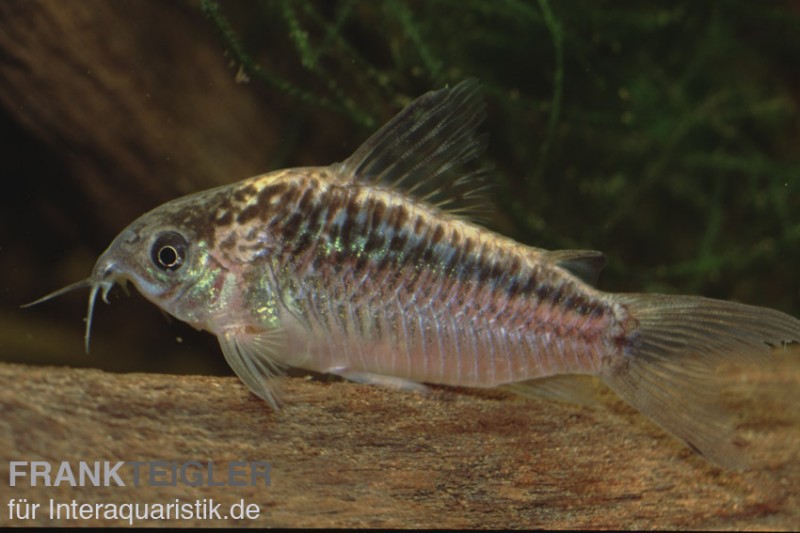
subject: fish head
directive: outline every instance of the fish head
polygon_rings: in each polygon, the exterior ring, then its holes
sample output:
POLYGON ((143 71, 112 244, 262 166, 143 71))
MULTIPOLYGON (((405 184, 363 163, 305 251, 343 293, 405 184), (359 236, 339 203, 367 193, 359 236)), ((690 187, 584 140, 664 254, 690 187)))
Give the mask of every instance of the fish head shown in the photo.
POLYGON ((108 294, 114 285, 125 286, 129 281, 147 299, 171 315, 200 329, 205 329, 209 319, 208 314, 215 311, 214 301, 220 300, 223 284, 229 293, 234 280, 225 279, 227 270, 212 257, 207 234, 209 229, 208 216, 202 217, 204 205, 202 196, 190 197, 167 203, 139 217, 119 234, 97 260, 89 278, 63 288, 24 306, 31 306, 79 288, 90 288, 86 321, 85 344, 88 353, 94 304, 99 292, 106 303, 108 294))
POLYGON ((180 315, 180 298, 201 276, 197 269, 202 243, 190 228, 178 227, 163 223, 151 214, 140 218, 119 234, 99 257, 89 278, 92 288, 91 301, 95 298, 97 292, 101 290, 104 301, 109 290, 116 284, 123 285, 130 281, 143 296, 171 314, 180 315))

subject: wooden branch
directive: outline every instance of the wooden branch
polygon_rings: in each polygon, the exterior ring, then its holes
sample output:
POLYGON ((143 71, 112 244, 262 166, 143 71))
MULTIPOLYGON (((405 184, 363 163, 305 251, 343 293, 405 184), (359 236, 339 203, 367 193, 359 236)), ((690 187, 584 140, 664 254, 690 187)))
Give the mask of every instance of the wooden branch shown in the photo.
MULTIPOLYGON (((800 521, 800 478, 797 413, 785 413, 765 396, 741 407, 758 422, 747 427, 760 445, 753 469, 743 473, 718 470, 619 402, 597 409, 446 389, 420 395, 354 384, 290 378, 284 382, 285 407, 275 414, 233 378, 139 374, 114 374, 93 370, 0 365, 0 443, 4 498, 0 502, 0 525, 117 525, 125 522, 100 519, 52 522, 43 511, 50 500, 94 504, 195 502, 210 497, 224 509, 239 501, 259 506, 257 520, 191 520, 134 522, 138 525, 221 525, 311 527, 592 528, 795 529, 800 521), (56 469, 61 461, 123 461, 210 462, 223 470, 230 461, 268 461, 271 466, 271 486, 219 487, 200 486, 78 487, 31 487, 25 477, 14 488, 9 486, 10 461, 49 461, 56 469), (10 520, 7 504, 12 497, 44 505, 36 521, 10 520)), ((800 367, 795 361, 789 370, 749 377, 768 391, 797 391, 800 367)))

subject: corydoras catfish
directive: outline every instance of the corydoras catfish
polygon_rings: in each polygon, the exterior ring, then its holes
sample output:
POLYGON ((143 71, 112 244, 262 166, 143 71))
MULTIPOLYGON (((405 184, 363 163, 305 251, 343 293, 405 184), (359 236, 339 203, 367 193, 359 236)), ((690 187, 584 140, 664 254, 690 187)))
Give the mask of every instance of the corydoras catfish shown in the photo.
POLYGON ((741 465, 741 455, 714 403, 719 392, 714 376, 719 364, 728 361, 768 361, 779 346, 800 341, 800 320, 774 310, 693 296, 607 293, 592 286, 605 258, 597 251, 548 251, 520 244, 470 221, 465 214, 482 203, 488 170, 472 167, 487 143, 477 130, 486 113, 477 81, 468 80, 456 86, 427 93, 411 103, 344 161, 327 166, 280 170, 173 200, 143 215, 121 232, 97 261, 90 277, 35 302, 81 287, 90 288, 86 333, 87 351, 94 303, 99 291, 105 301, 113 284, 130 280, 148 300, 177 318, 217 336, 227 362, 252 392, 277 408, 276 375, 286 366, 333 374, 356 381, 421 391, 423 383, 475 387, 505 386, 520 393, 547 377, 580 374, 596 376, 629 403, 717 465, 741 465))

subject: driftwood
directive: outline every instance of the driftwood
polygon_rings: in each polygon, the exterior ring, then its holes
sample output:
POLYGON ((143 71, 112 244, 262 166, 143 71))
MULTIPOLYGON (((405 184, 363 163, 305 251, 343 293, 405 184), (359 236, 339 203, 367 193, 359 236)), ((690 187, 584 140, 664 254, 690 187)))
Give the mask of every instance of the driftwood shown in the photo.
POLYGON ((3 478, 0 525, 112 525, 126 522, 94 519, 52 522, 45 511, 50 500, 80 504, 192 502, 212 498, 225 511, 236 502, 258 505, 257 519, 137 521, 139 525, 216 525, 320 527, 344 526, 472 528, 476 527, 794 529, 800 524, 800 428, 797 411, 789 412, 781 402, 781 392, 797 391, 800 369, 796 360, 770 374, 752 374, 744 381, 757 384, 761 394, 737 406, 748 421, 743 427, 754 444, 752 469, 740 473, 713 467, 618 401, 598 408, 513 398, 501 394, 441 389, 422 395, 348 383, 289 378, 284 382, 285 407, 275 414, 234 378, 108 373, 95 370, 0 365, 0 474, 3 478), (47 461, 57 467, 61 461, 133 461, 200 462, 224 469, 229 461, 267 461, 271 465, 269 486, 219 487, 200 486, 78 487, 31 487, 25 477, 13 488, 7 484, 12 460, 47 461), (12 498, 42 505, 37 521, 10 520, 7 503, 12 498))

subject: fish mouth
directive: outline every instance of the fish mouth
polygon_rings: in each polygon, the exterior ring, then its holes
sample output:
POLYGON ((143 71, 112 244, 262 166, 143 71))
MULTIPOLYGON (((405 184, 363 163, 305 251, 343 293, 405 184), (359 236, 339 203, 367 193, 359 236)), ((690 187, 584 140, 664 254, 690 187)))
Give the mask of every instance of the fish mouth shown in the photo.
POLYGON ((116 265, 113 261, 108 260, 104 261, 98 261, 94 269, 91 277, 74 283, 48 294, 34 301, 20 306, 23 308, 34 306, 72 291, 84 288, 90 288, 86 321, 86 327, 84 340, 86 354, 89 352, 91 327, 95 301, 98 293, 101 292, 101 296, 103 301, 108 304, 108 294, 112 287, 119 281, 125 282, 124 278, 121 281, 116 265))

